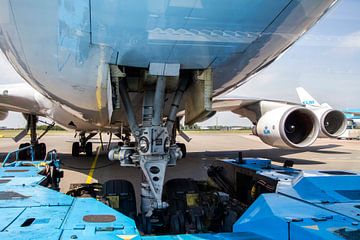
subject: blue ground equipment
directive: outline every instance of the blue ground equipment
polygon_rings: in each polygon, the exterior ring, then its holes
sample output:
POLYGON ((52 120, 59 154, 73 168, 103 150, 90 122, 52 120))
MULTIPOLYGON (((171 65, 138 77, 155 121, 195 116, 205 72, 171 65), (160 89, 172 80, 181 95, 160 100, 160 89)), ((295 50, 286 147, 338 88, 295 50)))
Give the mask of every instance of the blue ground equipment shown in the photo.
MULTIPOLYGON (((187 179, 170 180, 165 186, 165 198, 170 204, 167 215, 168 228, 173 232, 186 232, 191 234, 171 235, 141 235, 144 229, 138 230, 136 223, 131 217, 135 217, 133 211, 118 212, 134 208, 128 198, 125 206, 121 201, 122 197, 108 194, 120 184, 123 190, 126 182, 119 180, 105 184, 75 185, 69 194, 83 197, 77 198, 56 191, 61 177, 60 163, 55 151, 51 151, 44 160, 20 160, 16 158, 10 163, 11 153, 5 159, 0 170, 0 239, 122 239, 126 240, 137 239, 272 239, 280 240, 297 239, 360 239, 360 174, 349 171, 303 171, 291 168, 288 163, 284 167, 273 165, 269 159, 239 159, 213 162, 208 171, 210 182, 198 182, 187 179), (229 232, 215 233, 213 229, 229 232), (209 233, 194 233, 207 231, 209 233)), ((153 220, 153 227, 151 231, 156 231, 156 222, 153 220)), ((132 191, 130 186, 127 190, 132 195, 132 191)), ((18 150, 11 154, 18 156, 18 150)), ((163 232, 165 224, 159 227, 163 232)))

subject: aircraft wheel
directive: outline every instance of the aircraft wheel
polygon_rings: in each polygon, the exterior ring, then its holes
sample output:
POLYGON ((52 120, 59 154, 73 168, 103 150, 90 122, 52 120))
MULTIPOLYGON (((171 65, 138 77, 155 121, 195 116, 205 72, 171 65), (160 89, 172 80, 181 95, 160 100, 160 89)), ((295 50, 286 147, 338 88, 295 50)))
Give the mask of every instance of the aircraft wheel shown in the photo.
POLYGON ((145 213, 144 215, 143 213, 141 216, 141 221, 142 231, 146 234, 151 234, 152 232, 152 226, 151 219, 150 217, 146 217, 145 213))
POLYGON ((35 153, 35 159, 37 160, 41 160, 45 159, 46 155, 46 145, 45 143, 41 143, 36 145, 35 145, 34 149, 35 153))
POLYGON ((78 157, 79 155, 79 146, 80 146, 79 142, 74 142, 72 146, 72 156, 74 157, 78 157))
POLYGON ((41 159, 44 159, 46 156, 47 151, 46 153, 47 150, 46 145, 45 143, 40 143, 40 149, 41 155, 41 159))
POLYGON ((117 179, 115 180, 109 180, 103 184, 103 194, 108 198, 111 207, 129 217, 135 219, 137 214, 135 192, 132 183, 126 180, 117 179))
MULTIPOLYGON (((31 156, 30 155, 30 148, 25 150, 19 151, 18 155, 18 159, 21 160, 30 160, 31 156)), ((30 146, 30 143, 23 143, 19 145, 19 149, 30 146)))
POLYGON ((93 152, 92 151, 92 142, 87 142, 85 148, 86 156, 88 156, 88 157, 92 156, 93 152))
POLYGON ((203 227, 202 222, 200 216, 196 216, 198 217, 195 217, 195 224, 194 222, 196 229, 197 232, 201 232, 203 231, 203 227))
POLYGON ((180 212, 178 212, 178 213, 171 216, 170 219, 170 233, 173 234, 184 234, 185 232, 185 222, 183 214, 180 212))
POLYGON ((177 143, 177 144, 181 151, 183 156, 181 157, 184 158, 185 158, 187 153, 186 145, 183 143, 177 143))

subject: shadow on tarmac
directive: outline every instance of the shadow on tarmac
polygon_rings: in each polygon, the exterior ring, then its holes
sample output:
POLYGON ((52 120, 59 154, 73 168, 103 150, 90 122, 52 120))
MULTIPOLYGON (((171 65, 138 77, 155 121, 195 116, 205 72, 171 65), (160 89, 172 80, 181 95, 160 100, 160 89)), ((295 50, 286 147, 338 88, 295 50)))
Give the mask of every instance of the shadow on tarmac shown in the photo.
MULTIPOLYGON (((335 144, 328 144, 330 145, 315 146, 311 146, 306 148, 298 149, 281 149, 277 148, 265 149, 253 149, 247 150, 242 152, 243 157, 255 157, 266 158, 270 159, 274 162, 283 163, 287 160, 293 160, 295 165, 301 165, 322 164, 326 164, 326 162, 319 161, 307 159, 299 158, 295 156, 286 156, 296 154, 307 152, 321 154, 336 154, 334 155, 343 154, 351 154, 350 152, 346 152, 335 150, 331 150, 340 146, 335 144)), ((200 157, 204 159, 209 158, 225 159, 232 158, 237 158, 239 154, 239 151, 208 151, 204 152, 195 152, 189 153, 189 156, 195 155, 191 157, 200 157)))
MULTIPOLYGON (((215 151, 193 152, 188 152, 186 158, 179 160, 176 166, 168 168, 166 176, 166 180, 173 178, 189 178, 202 179, 206 178, 206 170, 213 160, 220 160, 238 157, 239 151, 215 151)), ((257 157, 268 158, 275 162, 283 164, 286 160, 290 160, 294 161, 294 165, 301 165, 326 164, 326 162, 312 160, 308 159, 298 158, 295 154, 307 152, 319 154, 332 154, 336 155, 341 154, 351 154, 348 152, 342 152, 333 149, 341 145, 333 144, 318 146, 313 146, 301 149, 277 149, 279 148, 253 149, 242 151, 243 157, 257 157)), ((121 167, 118 162, 112 162, 107 159, 107 154, 102 151, 99 155, 93 176, 98 182, 103 183, 111 179, 137 179, 134 184, 140 184, 142 174, 139 168, 121 167)), ((94 156, 88 157, 81 155, 78 157, 74 157, 69 154, 58 153, 62 163, 62 168, 88 175, 95 157, 95 151, 94 156)), ((4 152, 0 152, 0 157, 1 161, 4 159, 7 153, 4 152)))

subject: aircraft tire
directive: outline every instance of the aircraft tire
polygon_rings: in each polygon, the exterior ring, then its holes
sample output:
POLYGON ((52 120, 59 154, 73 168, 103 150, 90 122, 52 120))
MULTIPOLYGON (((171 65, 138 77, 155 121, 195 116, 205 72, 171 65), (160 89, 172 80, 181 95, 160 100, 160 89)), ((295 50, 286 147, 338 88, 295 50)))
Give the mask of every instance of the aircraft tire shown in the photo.
MULTIPOLYGON (((18 158, 20 160, 30 160, 31 156, 30 155, 30 149, 26 149, 26 150, 19 151, 18 158)), ((19 149, 30 146, 30 143, 23 143, 19 145, 19 149)))
POLYGON ((39 143, 41 144, 36 144, 34 148, 35 154, 35 159, 38 160, 43 160, 45 158, 46 154, 46 144, 44 143, 39 143))
POLYGON ((152 226, 151 219, 150 217, 146 217, 146 216, 147 215, 143 214, 139 217, 141 217, 141 221, 142 231, 143 232, 146 234, 151 234, 152 232, 152 226))
POLYGON ((92 142, 87 142, 85 146, 85 150, 86 156, 91 157, 93 155, 92 146, 92 142))
POLYGON ((185 158, 187 153, 186 145, 183 143, 177 143, 177 144, 180 149, 182 153, 182 158, 185 158))
POLYGON ((178 213, 171 216, 170 219, 170 233, 173 234, 181 234, 185 233, 185 222, 183 214, 180 212, 178 212, 178 213))
POLYGON ((79 155, 79 149, 80 145, 79 142, 74 142, 72 145, 72 156, 74 157, 78 157, 79 155))
POLYGON ((135 192, 132 183, 126 180, 118 179, 113 180, 109 180, 103 184, 103 195, 107 197, 110 201, 112 207, 116 210, 133 219, 135 219, 137 214, 135 192))

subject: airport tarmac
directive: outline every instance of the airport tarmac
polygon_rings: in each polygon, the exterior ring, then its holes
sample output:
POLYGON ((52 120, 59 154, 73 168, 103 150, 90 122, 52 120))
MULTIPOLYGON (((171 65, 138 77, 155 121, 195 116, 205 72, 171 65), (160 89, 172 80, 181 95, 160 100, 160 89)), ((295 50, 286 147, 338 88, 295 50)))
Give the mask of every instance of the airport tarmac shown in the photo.
MULTIPOLYGON (((191 142, 187 144, 188 153, 186 157, 178 162, 176 167, 171 167, 167 169, 166 180, 173 178, 193 178, 199 180, 203 180, 207 178, 206 171, 212 160, 218 160, 237 157, 239 151, 242 151, 244 157, 262 157, 272 159, 273 163, 277 164, 281 164, 288 159, 293 160, 295 168, 311 170, 311 169, 332 170, 347 170, 360 171, 360 141, 354 140, 318 139, 313 146, 302 149, 291 149, 287 150, 270 147, 263 143, 255 136, 245 134, 223 133, 206 133, 194 134, 188 133, 192 138, 191 142)), ((77 158, 71 157, 71 149, 72 143, 75 139, 73 133, 55 136, 51 135, 43 137, 42 142, 47 143, 47 150, 56 149, 63 164, 64 176, 60 186, 62 192, 66 192, 71 183, 99 182, 103 183, 111 179, 126 179, 131 181, 135 187, 136 195, 140 196, 140 184, 142 176, 140 169, 127 167, 120 167, 118 163, 108 161, 106 151, 101 151, 99 138, 92 138, 94 154, 93 157, 81 156, 77 158), (99 154, 96 154, 99 146, 99 154), (95 166, 93 170, 88 169, 95 166)), ((11 138, 0 138, 0 156, 1 162, 5 157, 8 152, 17 148, 18 144, 13 142, 11 138)), ((104 139, 105 143, 107 139, 105 135, 104 139)))

